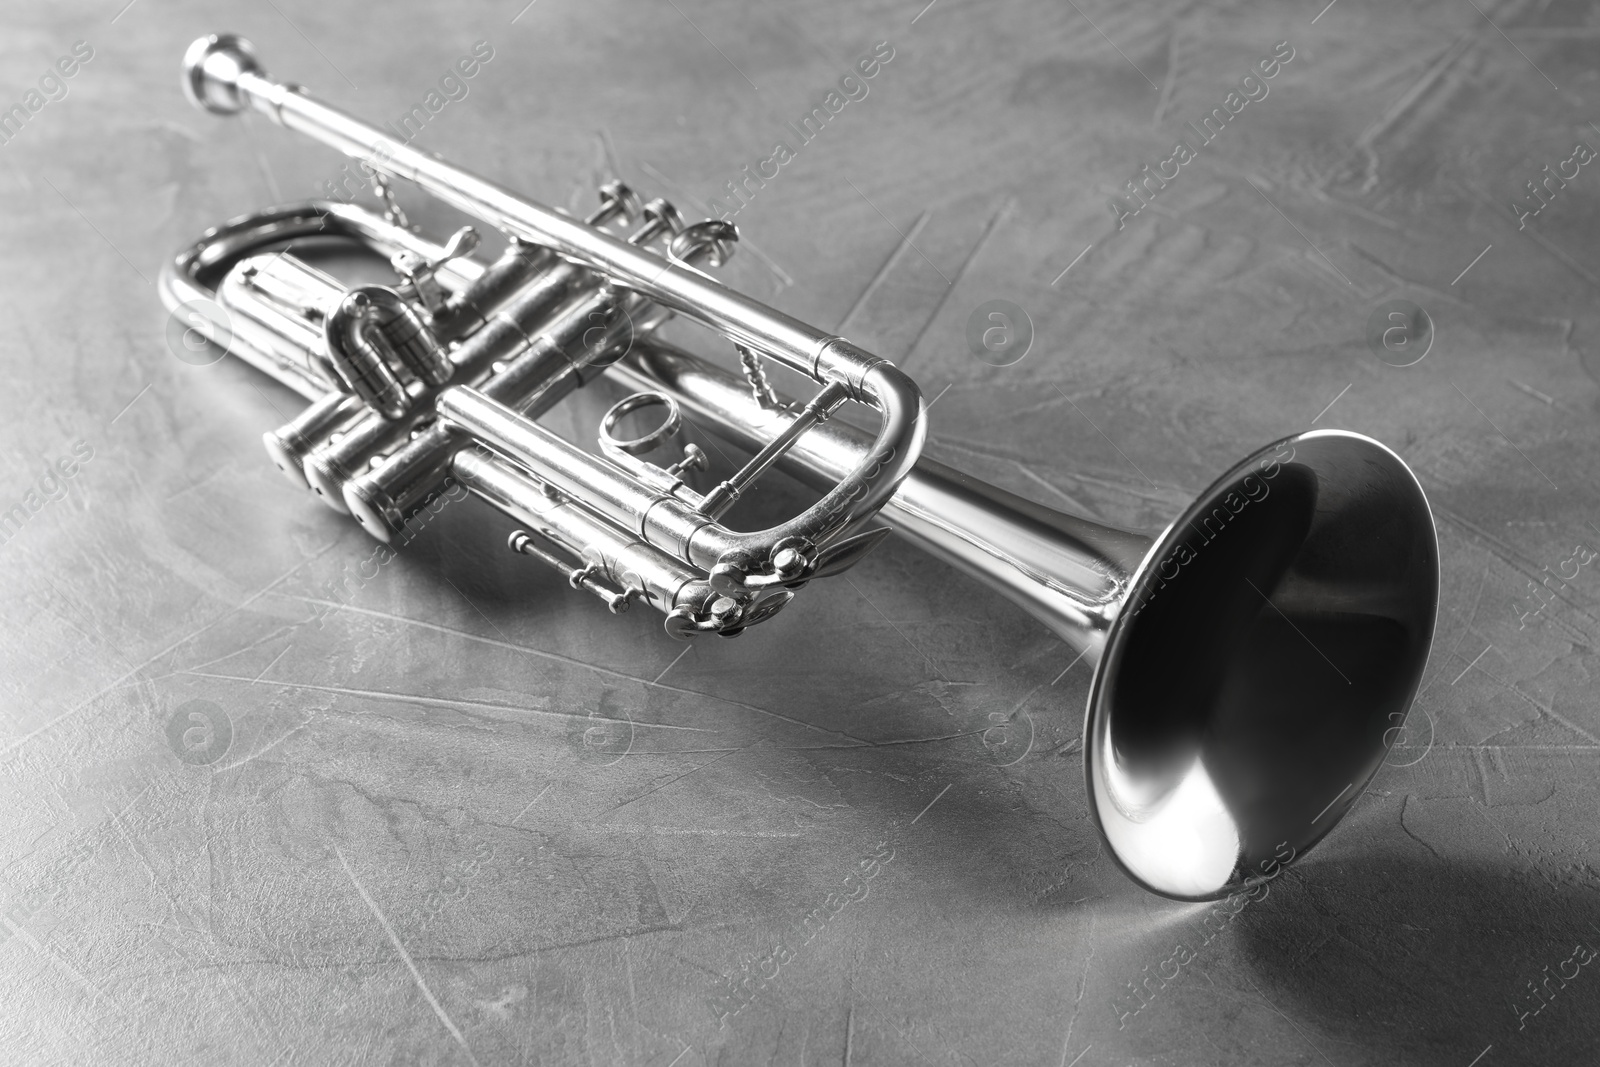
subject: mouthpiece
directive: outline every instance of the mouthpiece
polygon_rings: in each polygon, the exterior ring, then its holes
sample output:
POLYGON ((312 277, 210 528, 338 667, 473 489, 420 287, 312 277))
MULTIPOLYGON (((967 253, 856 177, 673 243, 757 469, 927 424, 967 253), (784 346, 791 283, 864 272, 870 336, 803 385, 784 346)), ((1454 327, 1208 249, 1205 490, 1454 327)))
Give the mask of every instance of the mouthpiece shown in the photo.
POLYGON ((242 74, 263 74, 253 45, 247 40, 234 34, 213 34, 196 39, 185 53, 183 87, 186 96, 193 105, 215 114, 229 115, 239 112, 246 104, 237 84, 242 74))

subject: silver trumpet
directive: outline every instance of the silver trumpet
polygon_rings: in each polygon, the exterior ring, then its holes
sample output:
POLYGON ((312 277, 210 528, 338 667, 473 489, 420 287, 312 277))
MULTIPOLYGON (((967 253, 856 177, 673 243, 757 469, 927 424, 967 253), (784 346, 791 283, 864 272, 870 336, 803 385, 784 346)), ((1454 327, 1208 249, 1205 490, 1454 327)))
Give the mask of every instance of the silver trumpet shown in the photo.
POLYGON ((197 39, 185 56, 184 90, 195 105, 223 116, 251 108, 358 161, 385 202, 383 212, 321 201, 244 216, 210 231, 163 268, 163 301, 205 335, 312 401, 294 421, 264 437, 268 453, 287 476, 386 541, 439 492, 458 484, 512 518, 511 550, 545 561, 619 613, 639 601, 663 613, 669 635, 735 634, 776 614, 806 582, 847 570, 894 530, 1013 601, 1057 632, 1094 670, 1083 738, 1091 810, 1117 863, 1145 888, 1178 899, 1205 900, 1259 884, 1308 851, 1355 802, 1397 738, 1427 662, 1438 600, 1438 549, 1430 510, 1410 468, 1383 444, 1353 432, 1321 430, 1288 437, 1241 460, 1156 537, 1110 528, 1027 501, 921 455, 927 417, 917 385, 887 361, 721 285, 703 270, 726 261, 739 237, 727 221, 685 223, 673 207, 611 182, 582 222, 413 148, 265 74, 247 40, 224 34, 197 39), (440 244, 411 230, 388 185, 401 178, 502 232, 510 244, 492 263, 473 258, 479 235, 468 226, 440 244), (738 532, 718 520, 774 465, 817 488, 821 499, 792 519, 764 531, 738 532), (547 431, 535 419, 563 397, 605 373, 635 390, 605 413, 594 454, 547 431), (707 461, 692 443, 663 465, 647 460, 675 438, 688 416, 750 453, 749 461, 702 496, 683 477, 707 461), (388 259, 394 284, 346 286, 296 252, 337 243, 388 259), (676 313, 729 339, 742 371, 736 374, 653 338, 653 329, 676 313), (804 404, 779 395, 765 376, 769 360, 818 383, 804 404), (877 412, 876 433, 831 418, 846 402, 877 412), (620 436, 621 420, 649 407, 660 421, 639 438, 620 436))

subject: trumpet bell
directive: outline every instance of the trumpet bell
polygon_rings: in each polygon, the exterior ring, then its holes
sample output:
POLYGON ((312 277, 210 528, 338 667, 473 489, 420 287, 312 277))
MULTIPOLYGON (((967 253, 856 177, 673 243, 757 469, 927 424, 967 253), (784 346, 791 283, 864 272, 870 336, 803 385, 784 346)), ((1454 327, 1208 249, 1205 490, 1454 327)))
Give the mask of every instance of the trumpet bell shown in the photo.
POLYGON ((1207 489, 1155 542, 1133 574, 1106 639, 1091 688, 1083 746, 1091 807, 1118 863, 1146 888, 1171 897, 1197 900, 1221 897, 1269 877, 1320 839, 1355 802, 1384 759, 1416 693, 1431 643, 1437 606, 1438 550, 1432 516, 1420 486, 1401 458, 1369 437, 1342 431, 1315 431, 1286 439, 1246 459, 1207 489))

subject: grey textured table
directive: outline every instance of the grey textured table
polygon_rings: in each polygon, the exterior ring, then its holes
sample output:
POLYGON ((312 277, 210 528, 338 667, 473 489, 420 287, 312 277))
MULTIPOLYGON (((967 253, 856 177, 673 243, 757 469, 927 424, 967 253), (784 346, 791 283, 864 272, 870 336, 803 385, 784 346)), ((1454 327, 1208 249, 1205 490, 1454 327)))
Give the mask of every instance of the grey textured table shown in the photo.
MULTIPOLYGON (((1600 176, 1572 148, 1600 144, 1600 8, 1581 3, 1289 4, 933 4, 539 3, 219 4, 11 3, 0 40, 0 103, 41 103, 0 152, 0 353, 7 381, 0 510, 22 506, 4 541, 0 604, 0 1062, 39 1063, 1217 1064, 1589 1063, 1600 1035, 1594 773, 1600 717, 1594 692, 1600 575, 1575 548, 1600 544, 1596 498, 1600 176), (1128 527, 1157 528, 1238 455, 1315 422, 1378 436, 1413 464, 1434 505, 1444 561, 1439 633, 1411 727, 1344 825, 1259 900, 1223 908, 1173 904, 1136 889, 1103 854, 1085 808, 1078 743, 1089 674, 1060 642, 994 593, 893 541, 844 579, 811 585, 782 617, 733 641, 670 642, 649 611, 616 618, 501 546, 509 524, 476 503, 450 504, 396 560, 378 568, 364 534, 279 478, 258 443, 299 401, 234 360, 198 367, 173 358, 152 280, 165 257, 226 216, 316 194, 340 160, 281 129, 196 114, 178 94, 178 58, 197 33, 228 29, 253 37, 271 70, 375 121, 403 116, 480 40, 494 55, 418 139, 454 161, 574 210, 611 171, 694 212, 786 141, 795 153, 735 216, 747 242, 724 278, 903 364, 935 398, 933 455, 1039 500, 1128 527), (990 367, 967 352, 967 318, 994 298, 1025 308, 1035 337, 1021 362, 990 367), (1187 163, 1165 165, 1181 139, 1283 40, 1294 57, 1187 163), (1420 363, 1368 345, 1368 320, 1392 299, 1424 307, 1436 333, 1420 363), (894 55, 810 144, 786 133, 880 40, 894 55), (1108 206, 1145 164, 1169 174, 1134 214, 1108 206), (79 40, 93 55, 39 87, 79 40)), ((583 398, 550 423, 586 440, 602 398, 583 398)), ((437 232, 460 220, 402 190, 416 218, 437 232)), ((775 481, 762 508, 800 499, 775 481)))

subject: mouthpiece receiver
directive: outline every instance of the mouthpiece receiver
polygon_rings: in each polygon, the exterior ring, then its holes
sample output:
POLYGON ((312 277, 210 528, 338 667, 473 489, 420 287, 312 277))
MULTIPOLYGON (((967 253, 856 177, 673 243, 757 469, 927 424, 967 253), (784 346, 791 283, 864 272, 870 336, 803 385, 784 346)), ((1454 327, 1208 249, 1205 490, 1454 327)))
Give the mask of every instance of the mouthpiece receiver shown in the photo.
POLYGON ((253 45, 247 39, 231 34, 213 34, 196 39, 185 53, 183 87, 187 99, 197 107, 218 115, 232 115, 242 110, 246 102, 239 90, 238 79, 242 74, 263 74, 253 45))

